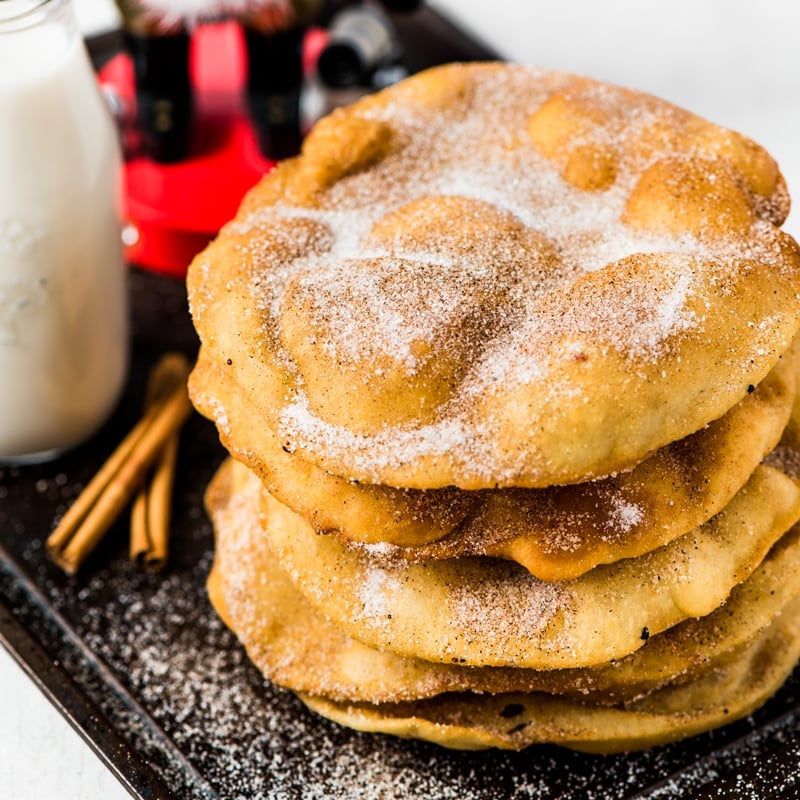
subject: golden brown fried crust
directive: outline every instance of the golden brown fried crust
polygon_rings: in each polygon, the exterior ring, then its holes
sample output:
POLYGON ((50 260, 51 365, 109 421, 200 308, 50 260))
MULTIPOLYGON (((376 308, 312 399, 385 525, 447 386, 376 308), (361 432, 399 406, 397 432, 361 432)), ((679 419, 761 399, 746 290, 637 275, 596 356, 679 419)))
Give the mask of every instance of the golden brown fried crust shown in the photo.
MULTIPOLYGON (((439 67, 336 113, 316 126, 298 159, 283 164, 250 193, 236 218, 190 268, 188 284, 193 316, 207 356, 243 390, 281 442, 304 459, 343 478, 421 490, 452 485, 470 489, 574 483, 630 468, 657 449, 695 432, 730 409, 776 365, 800 326, 800 257, 796 244, 776 227, 789 209, 785 188, 774 161, 754 143, 653 97, 573 76, 495 63, 439 67)), ((233 424, 229 433, 234 448, 246 434, 233 424)))
POLYGON ((760 461, 776 446, 788 420, 796 393, 796 356, 791 349, 765 380, 724 416, 688 438, 662 448, 631 471, 590 483, 541 489, 507 489, 470 492, 451 487, 435 490, 407 490, 348 481, 323 471, 293 453, 286 452, 270 427, 251 423, 259 417, 244 391, 217 365, 202 354, 192 380, 195 402, 206 415, 219 419, 223 443, 240 460, 256 472, 274 497, 310 522, 317 531, 337 536, 342 542, 369 546, 372 556, 389 564, 400 560, 418 562, 471 555, 490 555, 517 561, 542 580, 570 580, 597 565, 643 554, 688 532, 721 510, 747 480, 760 461), (238 436, 227 433, 230 427, 240 425, 238 436))
POLYGON ((647 746, 702 730, 720 722, 719 710, 724 706, 733 714, 743 713, 780 679, 796 652, 794 615, 800 593, 800 532, 797 527, 786 533, 748 579, 733 589, 727 603, 706 617, 688 620, 648 640, 647 645, 625 659, 590 668, 539 670, 464 666, 429 662, 378 651, 350 638, 309 605, 279 565, 262 529, 265 522, 259 514, 260 482, 242 466, 228 461, 219 471, 206 497, 217 535, 217 556, 209 581, 210 599, 228 625, 238 634, 254 662, 272 681, 300 692, 313 709, 358 728, 364 715, 373 729, 432 738, 432 726, 439 728, 442 744, 453 747, 523 747, 535 741, 558 741, 580 749, 613 750, 647 746), (740 677, 757 664, 768 671, 763 685, 740 677), (733 675, 727 690, 718 677, 727 670, 733 675), (586 731, 573 741, 579 721, 586 731), (545 725, 541 714, 547 708, 550 725, 545 725), (454 715, 458 709, 463 718, 460 725, 454 715), (634 725, 623 738, 626 723, 634 725))

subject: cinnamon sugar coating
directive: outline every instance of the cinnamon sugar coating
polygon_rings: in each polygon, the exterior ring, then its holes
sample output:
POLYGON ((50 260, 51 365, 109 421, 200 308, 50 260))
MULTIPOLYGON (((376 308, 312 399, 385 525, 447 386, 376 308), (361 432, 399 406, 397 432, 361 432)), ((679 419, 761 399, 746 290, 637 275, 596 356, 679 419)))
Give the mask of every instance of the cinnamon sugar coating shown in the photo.
MULTIPOLYGON (((784 535, 749 578, 734 588, 726 604, 703 618, 686 620, 654 638, 630 657, 594 667, 539 670, 510 667, 471 667, 406 658, 375 650, 346 635, 310 606, 280 567, 263 533, 258 498, 264 487, 241 465, 229 460, 218 472, 207 492, 207 505, 215 525, 217 550, 209 585, 210 599, 226 623, 236 632, 254 662, 268 678, 295 691, 321 713, 357 727, 358 713, 367 713, 374 720, 407 716, 444 722, 440 742, 449 746, 494 746, 520 748, 538 740, 570 744, 567 734, 579 720, 593 722, 583 734, 584 747, 599 750, 639 747, 681 737, 721 722, 709 709, 722 704, 716 674, 729 670, 737 676, 752 668, 755 649, 771 674, 768 684, 770 692, 797 655, 796 614, 800 592, 800 532, 796 526, 784 535), (550 726, 535 717, 513 737, 502 733, 517 725, 508 719, 543 705, 550 709, 550 726), (621 742, 619 726, 604 727, 609 720, 645 725, 642 732, 621 742), (446 734, 454 706, 469 715, 459 736, 446 734)), ((747 680, 747 708, 765 692, 747 680)), ((408 718, 405 734, 427 736, 408 718)), ((393 724, 386 729, 403 736, 403 725, 393 724)), ((725 697, 725 705, 740 704, 732 697, 725 697)))
MULTIPOLYGON (((683 535, 721 510, 741 488, 764 457, 777 445, 792 412, 797 382, 797 354, 791 349, 761 384, 722 417, 691 436, 662 448, 630 471, 593 482, 540 489, 459 490, 452 487, 424 491, 350 482, 324 471, 282 448, 280 441, 267 426, 252 424, 259 416, 243 390, 218 366, 201 355, 194 379, 194 399, 199 409, 217 423, 224 446, 257 474, 272 495, 310 522, 314 529, 360 547, 378 563, 419 562, 472 555, 498 556, 518 562, 538 578, 549 581, 571 579, 599 564, 640 555, 683 535)), ((800 419, 800 407, 793 412, 800 419)))
POLYGON ((267 494, 261 498, 265 535, 277 561, 307 601, 342 631, 374 648, 406 657, 469 666, 500 666, 551 669, 594 666, 629 655, 644 645, 643 630, 654 636, 689 618, 705 616, 723 604, 731 590, 755 570, 775 542, 800 518, 800 486, 776 468, 761 465, 732 501, 713 519, 668 544, 639 556, 596 567, 571 581, 542 582, 517 565, 498 559, 476 557, 386 566, 364 553, 345 549, 331 537, 321 536, 302 518, 267 494))
POLYGON ((800 256, 796 243, 778 229, 789 208, 784 183, 774 162, 757 144, 653 97, 569 75, 498 64, 450 65, 424 73, 328 117, 312 131, 299 158, 283 163, 249 194, 236 217, 189 269, 191 310, 206 354, 231 375, 286 447, 313 464, 347 479, 423 490, 450 485, 471 489, 580 482, 630 468, 651 452, 719 418, 767 375, 800 327, 800 256))

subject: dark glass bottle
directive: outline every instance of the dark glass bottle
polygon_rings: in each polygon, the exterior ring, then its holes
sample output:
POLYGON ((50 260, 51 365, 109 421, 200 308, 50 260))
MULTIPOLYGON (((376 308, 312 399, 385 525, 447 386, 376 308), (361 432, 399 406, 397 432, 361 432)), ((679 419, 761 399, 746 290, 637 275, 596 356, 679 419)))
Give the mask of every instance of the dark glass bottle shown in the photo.
POLYGON ((184 31, 152 34, 127 31, 124 37, 133 63, 135 80, 137 111, 137 126, 141 135, 143 151, 148 156, 159 163, 168 163, 182 160, 188 154, 192 119, 192 99, 189 75, 189 35, 184 31))

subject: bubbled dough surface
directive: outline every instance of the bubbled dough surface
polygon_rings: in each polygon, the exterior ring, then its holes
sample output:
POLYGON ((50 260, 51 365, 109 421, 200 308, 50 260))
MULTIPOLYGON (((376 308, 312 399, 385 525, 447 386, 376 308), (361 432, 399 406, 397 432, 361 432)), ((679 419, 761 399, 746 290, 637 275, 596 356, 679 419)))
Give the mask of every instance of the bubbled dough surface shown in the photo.
POLYGON ((633 700, 670 682, 684 682, 732 660, 785 610, 800 594, 800 527, 790 529, 749 578, 733 589, 725 605, 703 618, 687 620, 648 640, 647 646, 626 658, 593 668, 569 668, 550 671, 519 668, 466 667, 407 658, 375 650, 347 636, 309 605, 277 563, 262 530, 259 508, 260 483, 244 466, 229 460, 221 467, 208 490, 205 500, 214 524, 217 547, 208 589, 213 605, 242 641, 250 657, 267 678, 285 687, 342 702, 393 703, 430 697, 446 692, 471 691, 482 693, 545 692, 603 705, 633 700))
POLYGON ((424 491, 354 483, 326 472, 282 448, 280 441, 268 426, 253 424, 258 415, 246 394, 219 365, 202 353, 192 378, 194 401, 198 408, 216 422, 223 442, 232 454, 256 472, 274 497, 310 522, 315 529, 365 547, 372 557, 388 563, 399 560, 422 561, 471 555, 494 555, 519 562, 538 578, 551 581, 572 579, 597 565, 643 554, 691 530, 718 512, 745 483, 760 461, 776 446, 790 416, 796 392, 797 365, 795 349, 790 349, 762 383, 723 416, 688 438, 664 447, 630 471, 591 483, 542 489, 511 489, 470 492, 448 488, 424 491))
POLYGON ((452 485, 470 489, 576 482, 629 467, 666 443, 685 437, 726 412, 768 373, 791 342, 799 323, 800 261, 795 243, 776 228, 789 210, 785 188, 773 160, 756 144, 654 98, 575 77, 504 65, 461 65, 432 70, 328 117, 308 136, 301 158, 284 163, 250 193, 236 218, 190 268, 188 284, 193 317, 209 357, 229 370, 288 449, 344 478, 423 489, 452 485))
POLYGON ((724 510, 701 527, 648 554, 597 567, 572 581, 542 582, 514 563, 482 557, 466 558, 384 567, 365 554, 346 549, 331 537, 319 536, 307 522, 267 494, 262 497, 265 532, 277 560, 306 599, 348 635, 372 647, 407 657, 477 666, 510 666, 543 669, 597 665, 628 655, 643 646, 642 630, 653 636, 689 618, 707 615, 724 602, 733 587, 750 576, 774 543, 800 518, 800 487, 776 467, 760 466, 724 510))

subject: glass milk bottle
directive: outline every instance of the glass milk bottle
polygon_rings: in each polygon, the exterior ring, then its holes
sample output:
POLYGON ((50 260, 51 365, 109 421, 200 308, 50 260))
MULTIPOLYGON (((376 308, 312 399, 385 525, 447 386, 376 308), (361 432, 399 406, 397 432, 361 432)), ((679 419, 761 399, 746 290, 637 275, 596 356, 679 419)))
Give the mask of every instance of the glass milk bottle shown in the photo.
POLYGON ((121 244, 119 214, 121 164, 116 132, 109 112, 99 90, 69 0, 0 0, 0 464, 44 461, 88 438, 109 415, 120 393, 127 371, 127 319, 125 274, 121 244))

